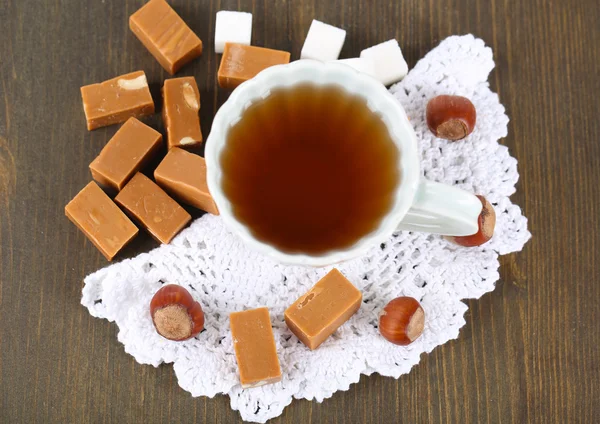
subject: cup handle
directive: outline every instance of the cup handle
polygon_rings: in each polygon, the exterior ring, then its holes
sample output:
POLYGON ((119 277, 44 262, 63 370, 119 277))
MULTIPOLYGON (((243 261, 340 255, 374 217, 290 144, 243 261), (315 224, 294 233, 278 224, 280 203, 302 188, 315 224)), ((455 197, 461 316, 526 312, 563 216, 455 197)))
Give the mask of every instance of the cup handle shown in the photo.
POLYGON ((419 186, 411 207, 398 226, 398 230, 403 230, 455 236, 463 236, 475 234, 478 230, 478 219, 483 207, 481 201, 474 195, 463 190, 447 185, 426 180, 422 180, 419 186))

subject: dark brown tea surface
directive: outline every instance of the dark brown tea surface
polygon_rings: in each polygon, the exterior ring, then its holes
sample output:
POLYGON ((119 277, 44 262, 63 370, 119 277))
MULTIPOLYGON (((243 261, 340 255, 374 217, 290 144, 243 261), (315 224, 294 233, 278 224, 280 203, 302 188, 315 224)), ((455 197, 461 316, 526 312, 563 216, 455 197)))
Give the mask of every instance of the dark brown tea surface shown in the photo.
POLYGON ((307 84, 275 90, 265 99, 252 104, 228 133, 226 145, 220 159, 223 172, 223 191, 232 204, 235 217, 250 229, 254 237, 287 253, 321 254, 350 247, 364 236, 375 230, 394 202, 395 188, 399 182, 400 177, 397 165, 399 152, 381 118, 368 109, 365 99, 334 85, 321 87, 307 84))

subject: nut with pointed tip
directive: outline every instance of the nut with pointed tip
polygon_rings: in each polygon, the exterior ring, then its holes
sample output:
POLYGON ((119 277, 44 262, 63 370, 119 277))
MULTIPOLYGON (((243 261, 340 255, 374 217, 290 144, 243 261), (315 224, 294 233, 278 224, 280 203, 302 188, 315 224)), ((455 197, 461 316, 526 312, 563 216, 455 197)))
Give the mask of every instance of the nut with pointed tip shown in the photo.
POLYGON ((392 343, 403 346, 409 345, 421 335, 424 329, 425 317, 424 311, 418 301, 411 297, 406 297, 402 296, 394 299, 387 304, 381 312, 379 318, 379 330, 382 336, 387 340, 392 343))
POLYGON ((170 340, 177 341, 182 341, 187 340, 197 335, 202 331, 204 323, 204 314, 200 304, 194 300, 190 293, 184 288, 178 285, 172 284, 165 286, 158 290, 152 299, 150 305, 150 311, 155 328, 160 335, 170 340))
POLYGON ((426 112, 426 118, 428 126, 435 136, 454 141, 462 139, 471 134, 474 129, 476 122, 476 110, 472 102, 468 99, 462 96, 440 95, 430 100, 427 105, 426 112))
POLYGON ((496 218, 495 210, 491 204, 482 196, 477 196, 482 203, 483 207, 478 219, 478 232, 472 235, 466 236, 462 236, 446 237, 452 242, 461 246, 468 247, 473 247, 482 245, 490 240, 494 233, 496 218))

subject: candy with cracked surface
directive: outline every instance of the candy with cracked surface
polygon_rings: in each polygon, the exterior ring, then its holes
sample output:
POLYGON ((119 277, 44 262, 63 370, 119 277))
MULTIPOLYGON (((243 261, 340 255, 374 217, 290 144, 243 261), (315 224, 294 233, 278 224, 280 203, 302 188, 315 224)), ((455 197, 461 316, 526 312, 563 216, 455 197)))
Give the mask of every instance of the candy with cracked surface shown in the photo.
POLYGON ((359 309, 362 301, 362 293, 340 272, 334 268, 307 292, 286 309, 284 316, 286 323, 292 332, 308 347, 313 350, 318 347, 359 309))
POLYGON ((233 43, 226 43, 220 66, 218 72, 218 79, 219 85, 223 88, 233 89, 242 83, 252 78, 263 70, 276 65, 289 63, 290 57, 290 53, 288 52, 264 48, 233 43))
POLYGON ((171 149, 163 160, 155 170, 154 175, 156 182, 166 191, 177 199, 185 203, 215 215, 220 215, 217 207, 208 189, 206 177, 206 166, 205 161, 202 157, 176 147, 171 149))
POLYGON ((121 190, 131 177, 153 158, 159 150, 162 143, 162 135, 153 129, 135 118, 130 118, 116 133, 105 146, 97 157, 89 166, 92 176, 98 183, 117 191, 121 190))
POLYGON ((190 222, 191 216, 176 202, 169 196, 155 183, 144 175, 138 172, 120 192, 115 198, 115 202, 123 208, 159 242, 167 244, 190 222))
POLYGON ((87 129, 90 130, 127 121, 131 117, 138 117, 154 114, 154 103, 150 93, 147 80, 144 71, 138 71, 122 75, 106 81, 81 87, 82 100, 87 123, 87 129))
POLYGON ((138 234, 138 229, 94 181, 85 186, 65 207, 65 214, 85 235, 100 251, 109 261, 138 234))
POLYGON ((281 371, 274 338, 268 309, 264 307, 230 314, 230 325, 234 348, 239 371, 240 381, 243 388, 252 388, 279 382, 281 378, 281 371))
POLYGON ((200 124, 199 114, 200 106, 200 93, 194 77, 185 77, 181 78, 166 79, 162 90, 163 100, 163 108, 162 115, 167 134, 167 140, 168 148, 177 147, 185 147, 196 146, 202 143, 203 139, 200 124))
POLYGON ((129 23, 130 29, 167 72, 174 74, 183 66, 202 54, 202 42, 199 38, 165 0, 151 0, 130 16, 129 23))

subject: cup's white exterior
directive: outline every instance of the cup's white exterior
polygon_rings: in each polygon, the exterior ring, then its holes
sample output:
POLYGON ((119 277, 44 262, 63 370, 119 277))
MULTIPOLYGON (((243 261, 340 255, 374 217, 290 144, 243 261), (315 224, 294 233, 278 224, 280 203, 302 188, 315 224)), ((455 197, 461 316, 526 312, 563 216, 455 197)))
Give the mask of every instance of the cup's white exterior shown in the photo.
POLYGON ((263 71, 254 78, 237 87, 215 116, 205 151, 208 187, 227 226, 241 237, 248 246, 265 254, 282 263, 312 266, 322 266, 334 264, 357 256, 388 238, 397 228, 456 235, 467 235, 477 232, 477 218, 481 210, 481 203, 476 197, 458 189, 436 183, 421 181, 419 159, 416 136, 403 108, 381 83, 369 76, 358 72, 343 64, 303 60, 284 65, 274 66, 263 71), (397 188, 394 203, 377 230, 365 236, 349 248, 320 255, 288 254, 254 238, 248 228, 237 220, 233 214, 231 204, 221 189, 222 170, 220 164, 220 156, 225 146, 228 130, 240 120, 245 110, 254 102, 269 95, 272 89, 291 86, 308 82, 318 85, 338 85, 350 92, 366 98, 368 107, 383 120, 400 152, 398 163, 400 174, 400 183, 397 188))

